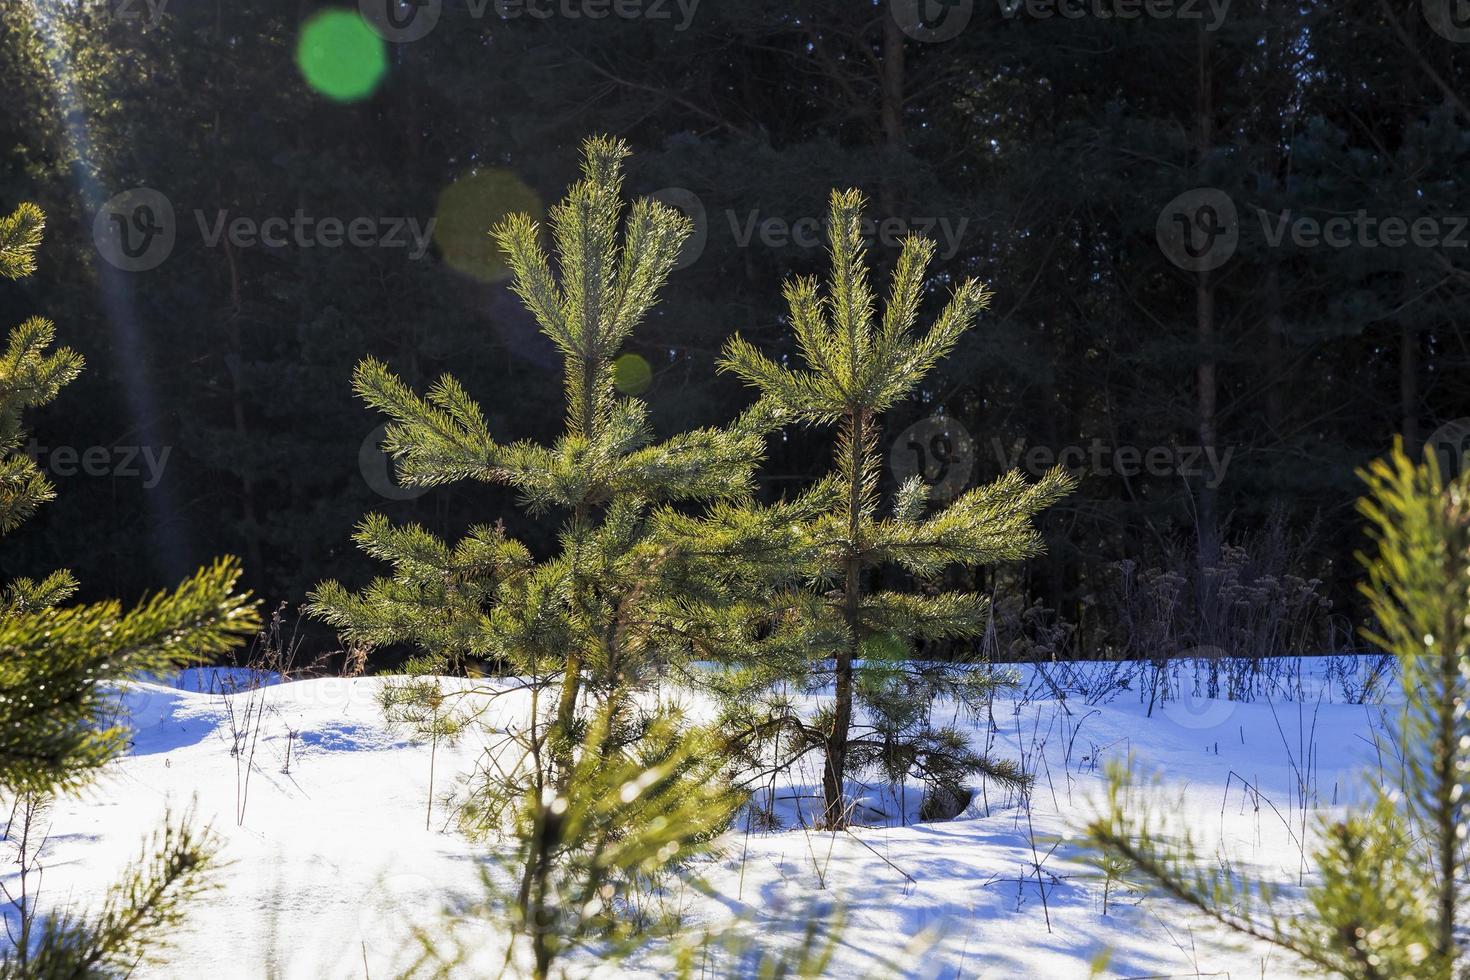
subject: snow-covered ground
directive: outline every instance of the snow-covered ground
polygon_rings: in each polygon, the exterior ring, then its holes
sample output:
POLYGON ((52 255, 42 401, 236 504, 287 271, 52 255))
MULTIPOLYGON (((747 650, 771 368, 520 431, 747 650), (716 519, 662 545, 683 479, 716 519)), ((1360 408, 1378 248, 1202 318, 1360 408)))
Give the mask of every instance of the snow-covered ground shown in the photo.
MULTIPOLYGON (((1244 703, 1184 697, 1145 714, 1135 684, 1104 703, 1056 699, 1054 683, 1028 671, 1023 688, 996 701, 992 718, 973 723, 976 742, 1024 763, 1037 779, 1029 807, 990 786, 957 821, 908 823, 886 787, 872 787, 864 797, 871 821, 894 824, 833 834, 800 828, 731 832, 712 859, 693 869, 709 886, 672 895, 693 929, 739 917, 766 944, 800 936, 811 910, 841 906, 846 924, 831 976, 865 976, 893 962, 918 977, 1087 977, 1106 955, 1105 977, 1287 977, 1298 971, 1283 954, 1240 945, 1167 899, 1114 891, 1103 914, 1103 885, 1076 838, 1102 795, 1105 763, 1133 756, 1136 772, 1159 780, 1147 792, 1198 835, 1220 841, 1231 862, 1289 886, 1314 880, 1298 843, 1320 817, 1329 816, 1379 777, 1384 703, 1347 704, 1340 682, 1320 680, 1319 661, 1306 661, 1304 684, 1278 684, 1274 696, 1244 703)), ((376 703, 381 678, 301 680, 224 695, 232 678, 193 670, 170 684, 134 684, 119 692, 138 732, 131 752, 82 798, 59 801, 51 812, 40 898, 45 909, 92 907, 166 813, 192 807, 216 831, 228 862, 216 891, 197 904, 164 969, 141 970, 135 975, 177 978, 384 978, 402 966, 412 925, 431 925, 442 908, 477 900, 487 849, 456 834, 439 807, 425 827, 430 750, 387 726, 376 703)), ((787 818, 812 812, 816 761, 770 787, 787 818)), ((483 751, 487 737, 472 732, 456 746, 438 748, 436 794, 483 751)))

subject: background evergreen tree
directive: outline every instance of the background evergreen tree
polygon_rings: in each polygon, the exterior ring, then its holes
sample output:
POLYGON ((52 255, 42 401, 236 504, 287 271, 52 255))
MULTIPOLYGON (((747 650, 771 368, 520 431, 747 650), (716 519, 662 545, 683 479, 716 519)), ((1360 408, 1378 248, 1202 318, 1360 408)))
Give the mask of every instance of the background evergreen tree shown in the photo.
MULTIPOLYGON (((68 572, 58 571, 39 581, 23 579, 9 583, 0 602, 0 791, 17 798, 43 798, 86 785, 126 747, 126 728, 107 720, 111 706, 104 684, 144 672, 169 671, 191 658, 222 654, 259 626, 253 603, 232 591, 240 571, 233 561, 221 561, 195 575, 172 593, 156 595, 128 612, 115 602, 65 607, 77 584, 68 572)), ((40 926, 4 956, 0 974, 21 977, 121 976, 153 956, 182 917, 187 902, 202 889, 214 855, 203 835, 188 823, 169 820, 138 864, 111 890, 100 912, 88 921, 62 913, 37 920, 33 909, 20 911, 40 926)), ((23 451, 26 436, 22 412, 51 401, 83 368, 82 358, 68 348, 53 350, 54 328, 48 320, 31 318, 12 331, 0 364, 0 531, 10 531, 54 494, 49 480, 23 451)), ((44 214, 27 203, 0 221, 0 277, 15 279, 31 274, 44 229, 44 214)))
MULTIPOLYGON (((812 650, 814 667, 831 656, 835 698, 830 715, 821 719, 825 824, 836 829, 848 823, 843 786, 845 776, 858 765, 886 761, 898 771, 916 771, 947 791, 957 789, 958 777, 982 772, 1015 785, 1023 776, 1014 765, 973 754, 953 731, 933 731, 903 714, 913 692, 898 691, 910 678, 883 674, 907 664, 913 643, 979 637, 988 623, 986 598, 974 593, 933 589, 917 592, 872 587, 871 571, 891 564, 928 581, 952 565, 984 565, 1027 558, 1043 546, 1032 517, 1070 491, 1073 480, 1059 467, 1031 485, 1014 473, 988 486, 970 490, 928 515, 929 489, 917 475, 900 487, 889 516, 879 515, 882 462, 879 416, 910 395, 929 371, 951 351, 991 298, 978 279, 964 279, 927 333, 915 332, 934 243, 912 235, 904 242, 881 319, 870 285, 862 233, 863 195, 852 191, 833 194, 829 226, 831 273, 823 296, 815 278, 793 279, 784 290, 803 369, 778 364, 738 337, 728 344, 721 367, 738 375, 793 419, 808 425, 837 425, 833 495, 837 505, 809 525, 801 558, 791 566, 806 571, 828 598, 829 610, 847 633, 841 646, 812 650), (853 739, 854 706, 861 702, 875 711, 873 737, 853 739)), ((956 664, 923 669, 948 693, 983 697, 987 674, 956 664)))
POLYGON ((1446 481, 1433 453, 1419 466, 1397 445, 1393 454, 1363 472, 1370 493, 1360 504, 1374 549, 1360 557, 1369 575, 1363 587, 1378 624, 1371 640, 1397 657, 1405 703, 1395 722, 1395 750, 1403 755, 1402 784, 1371 785, 1371 804, 1336 822, 1322 821, 1314 856, 1322 880, 1306 890, 1307 915, 1281 901, 1266 884, 1236 875, 1199 850, 1195 834, 1164 826, 1157 814, 1139 813, 1139 795, 1126 793, 1131 774, 1119 767, 1110 774, 1109 806, 1089 827, 1090 839, 1106 856, 1134 864, 1134 874, 1233 930, 1289 951, 1318 971, 1364 980, 1398 977, 1450 978, 1462 949, 1454 928, 1466 871, 1464 774, 1470 767, 1470 726, 1464 707, 1470 697, 1470 471, 1446 481))

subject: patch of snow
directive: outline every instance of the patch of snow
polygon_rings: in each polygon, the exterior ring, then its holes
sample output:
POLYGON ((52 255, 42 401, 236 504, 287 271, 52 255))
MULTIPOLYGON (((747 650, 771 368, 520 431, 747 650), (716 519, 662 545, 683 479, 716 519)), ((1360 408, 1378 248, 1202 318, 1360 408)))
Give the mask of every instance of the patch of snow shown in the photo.
MULTIPOLYGON (((710 889, 677 897, 691 929, 740 919, 764 943, 795 942, 812 910, 841 906, 846 923, 832 976, 857 976, 896 962, 913 977, 1086 977, 1099 954, 1111 956, 1102 976, 1294 976, 1298 967, 1282 954, 1240 944, 1170 900, 1115 892, 1102 915, 1102 884, 1076 839, 1102 796, 1106 763, 1133 758, 1137 774, 1157 779, 1146 791, 1172 822, 1222 847, 1235 865, 1289 886, 1314 880, 1299 843, 1319 819, 1339 814, 1377 774, 1382 705, 1345 704, 1319 676, 1292 695, 1243 703, 1191 696, 1156 705, 1150 718, 1138 690, 1120 688, 1106 704, 1056 699, 1029 668, 1020 689, 996 700, 991 720, 953 716, 998 757, 1022 760, 1037 779, 1028 809, 1015 796, 977 782, 969 808, 954 822, 915 823, 922 786, 853 785, 869 826, 835 834, 810 830, 821 787, 816 757, 755 792, 787 828, 773 832, 739 826, 694 868, 710 889)), ((219 888, 196 904, 165 968, 137 971, 136 977, 353 978, 392 976, 413 954, 413 928, 434 926, 441 907, 465 908, 482 897, 481 876, 492 855, 454 832, 437 800, 429 829, 424 829, 430 747, 388 727, 377 708, 381 677, 281 682, 229 673, 187 672, 169 683, 139 682, 118 688, 119 708, 137 729, 130 752, 85 796, 57 801, 44 857, 43 907, 92 908, 165 814, 193 807, 219 837, 227 867, 217 875, 219 888), (256 729, 242 742, 235 734, 247 713, 256 729)), ((436 796, 488 749, 495 735, 471 728, 457 744, 436 750, 436 796)), ((510 694, 497 711, 525 711, 525 697, 510 694)), ((662 972, 656 953, 640 966, 651 976, 662 972)), ((497 963, 500 949, 487 939, 486 963, 497 963)))

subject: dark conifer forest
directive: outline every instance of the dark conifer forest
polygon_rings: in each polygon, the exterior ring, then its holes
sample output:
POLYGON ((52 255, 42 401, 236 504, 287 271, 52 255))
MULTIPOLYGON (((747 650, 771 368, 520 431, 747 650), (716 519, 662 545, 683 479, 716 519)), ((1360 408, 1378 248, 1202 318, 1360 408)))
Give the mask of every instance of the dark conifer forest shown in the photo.
MULTIPOLYGON (((613 132, 631 144, 627 192, 666 200, 697 226, 625 366, 661 433, 731 419, 751 403, 747 388, 714 368, 725 339, 737 332, 772 353, 791 349, 778 283, 824 269, 827 194, 836 185, 866 192, 874 265, 890 268, 905 233, 933 238, 938 282, 980 277, 996 297, 981 323, 882 425, 886 483, 920 470, 934 483, 976 485, 1016 468, 1035 478, 1059 462, 1080 477, 1081 489, 1046 515, 1047 554, 984 583, 1041 644, 1062 623, 1076 654, 1123 653, 1129 625, 1111 600, 1180 575, 1179 602, 1196 607, 1221 577, 1292 604, 1290 576, 1322 603, 1307 650, 1339 645, 1364 616, 1355 584, 1357 468, 1403 440, 1458 449, 1470 410, 1465 374, 1467 126, 1463 32, 1412 3, 1188 4, 1175 18, 1046 16, 1048 4, 811 2, 669 3, 636 16, 541 17, 520 4, 433 3, 379 55, 365 94, 336 99, 302 82, 299 28, 323 3, 32 3, 5 4, 0 200, 38 203, 49 217, 45 259, 35 276, 0 293, 7 323, 44 309, 91 366, 68 395, 38 415, 30 451, 64 491, 0 557, 7 576, 41 573, 64 554, 89 595, 134 597, 172 583, 216 553, 238 554, 257 594, 296 607, 322 578, 363 582, 372 569, 348 538, 367 510, 452 535, 491 515, 533 546, 554 531, 522 520, 507 490, 475 484, 402 489, 375 445, 381 419, 352 396, 351 369, 367 353, 418 386, 451 368, 507 438, 543 439, 556 430, 560 359, 514 296, 488 227, 512 211, 542 215, 574 175, 580 140, 613 132), (154 216, 168 227, 137 257, 109 253, 123 221, 136 249, 154 216), (1189 257, 1179 223, 1214 255, 1189 257)), ((827 467, 822 439, 796 426, 772 442, 759 493, 768 501, 808 484, 827 467)))

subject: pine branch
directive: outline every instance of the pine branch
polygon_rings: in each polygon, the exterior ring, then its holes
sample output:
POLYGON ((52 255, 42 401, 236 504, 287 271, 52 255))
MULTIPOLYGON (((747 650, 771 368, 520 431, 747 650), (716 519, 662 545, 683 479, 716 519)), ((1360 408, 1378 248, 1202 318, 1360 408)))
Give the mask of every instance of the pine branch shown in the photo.
POLYGON ((233 591, 240 573, 234 561, 220 561, 196 574, 171 593, 158 594, 125 614, 116 603, 10 612, 0 621, 0 703, 8 707, 0 730, 0 785, 17 792, 46 792, 79 786, 122 749, 126 732, 96 724, 106 697, 98 683, 173 669, 191 659, 225 652, 260 626, 255 602, 233 591))
POLYGON ((45 222, 45 216, 41 209, 34 204, 22 203, 9 215, 0 219, 0 276, 12 280, 26 277, 32 274, 36 267, 35 256, 43 239, 45 222))
POLYGON ((166 816, 163 827, 145 848, 142 857, 108 893, 100 914, 91 922, 64 915, 48 919, 24 975, 27 980, 50 980, 130 974, 141 964, 163 965, 163 955, 185 918, 187 907, 212 887, 207 878, 219 866, 207 831, 194 830, 190 813, 178 822, 166 816))

